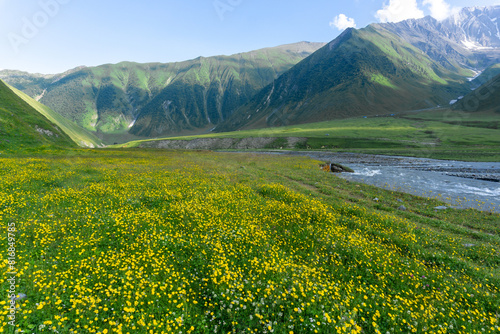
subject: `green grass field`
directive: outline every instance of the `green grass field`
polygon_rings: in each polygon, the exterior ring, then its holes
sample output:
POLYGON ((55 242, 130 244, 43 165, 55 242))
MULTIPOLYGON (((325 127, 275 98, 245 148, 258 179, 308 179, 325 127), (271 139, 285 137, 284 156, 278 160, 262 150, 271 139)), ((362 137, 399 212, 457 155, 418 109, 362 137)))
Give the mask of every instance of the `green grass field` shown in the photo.
POLYGON ((433 211, 434 207, 443 204, 436 199, 416 197, 346 181, 319 169, 319 162, 305 158, 228 153, 139 150, 82 151, 74 150, 65 155, 0 157, 0 210, 2 258, 0 332, 13 333, 15 329, 30 333, 427 333, 491 333, 500 331, 500 215, 472 210, 433 211), (16 302, 15 321, 11 319, 9 294, 28 296, 16 302), (10 280, 12 271, 18 272, 13 287, 10 280), (409 211, 396 210, 401 204, 401 199, 409 211))
MULTIPOLYGON (((500 130, 498 126, 500 121, 500 113, 463 113, 443 109, 430 112, 410 113, 404 113, 393 116, 362 118, 357 118, 299 125, 255 130, 246 130, 224 133, 214 133, 205 135, 168 138, 173 140, 177 139, 190 140, 197 138, 236 138, 259 137, 304 137, 308 138, 307 142, 296 149, 318 149, 378 154, 413 156, 442 159, 449 159, 475 161, 500 161, 500 130)), ((146 141, 134 141, 123 145, 116 145, 113 147, 137 147, 146 141)))

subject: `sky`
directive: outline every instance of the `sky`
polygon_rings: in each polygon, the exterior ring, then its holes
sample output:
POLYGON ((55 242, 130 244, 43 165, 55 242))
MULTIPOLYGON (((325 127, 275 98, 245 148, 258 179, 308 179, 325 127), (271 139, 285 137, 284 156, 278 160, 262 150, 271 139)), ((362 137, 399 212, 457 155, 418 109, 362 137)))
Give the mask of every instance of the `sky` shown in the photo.
POLYGON ((178 62, 202 56, 227 55, 301 41, 330 42, 348 27, 362 28, 372 23, 383 22, 396 22, 410 18, 419 18, 430 14, 440 21, 465 6, 486 6, 500 4, 499 0, 307 0, 143 0, 0 0, 0 69, 12 69, 45 74, 61 73, 81 65, 92 66, 123 61, 146 62, 178 62))

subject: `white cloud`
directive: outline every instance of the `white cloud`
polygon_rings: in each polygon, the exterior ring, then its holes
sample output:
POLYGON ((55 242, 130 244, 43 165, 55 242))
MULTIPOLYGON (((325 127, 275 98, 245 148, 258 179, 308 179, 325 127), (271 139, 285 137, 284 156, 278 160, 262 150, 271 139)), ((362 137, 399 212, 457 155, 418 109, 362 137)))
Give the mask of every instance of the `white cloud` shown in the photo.
POLYGON ((429 9, 431 13, 431 16, 435 18, 436 20, 440 21, 445 19, 453 13, 456 9, 451 7, 445 0, 424 0, 422 4, 427 5, 430 7, 429 9))
MULTIPOLYGON (((416 0, 389 0, 389 4, 385 3, 382 9, 377 11, 375 16, 381 22, 397 22, 413 18, 420 18, 424 17, 423 11, 419 9, 416 0)), ((424 0, 427 1, 432 1, 430 0, 424 0)))
POLYGON ((344 30, 348 28, 355 28, 356 26, 355 20, 352 18, 350 18, 343 14, 340 14, 334 18, 330 23, 331 28, 335 27, 339 30, 344 30))

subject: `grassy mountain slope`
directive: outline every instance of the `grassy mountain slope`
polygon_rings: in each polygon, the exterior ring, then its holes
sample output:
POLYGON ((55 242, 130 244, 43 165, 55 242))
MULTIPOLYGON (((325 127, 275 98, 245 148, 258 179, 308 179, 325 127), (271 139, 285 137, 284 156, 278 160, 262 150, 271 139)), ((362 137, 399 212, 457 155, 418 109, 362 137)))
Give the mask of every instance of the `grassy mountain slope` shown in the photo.
POLYGON ((144 136, 153 136, 189 130, 194 131, 204 131, 229 116, 235 108, 249 100, 252 95, 301 60, 325 44, 305 42, 234 55, 203 58, 177 63, 162 64, 158 63, 140 64, 127 62, 90 68, 80 68, 62 75, 46 77, 36 76, 31 78, 25 74, 3 74, 4 79, 15 87, 28 93, 33 97, 38 96, 41 102, 65 117, 100 136, 104 134, 131 133, 144 136))
POLYGON ((81 66, 58 74, 47 74, 31 73, 15 70, 0 70, 0 79, 9 84, 14 86, 28 95, 38 100, 38 99, 42 97, 46 88, 50 85, 56 82, 62 78, 70 74, 85 68, 85 66, 81 66))
POLYGON ((472 84, 473 84, 473 88, 477 88, 491 80, 498 75, 500 75, 500 63, 498 63, 491 66, 490 66, 480 73, 478 76, 471 80, 472 84))
POLYGON ((0 80, 0 152, 15 152, 20 150, 33 149, 39 149, 45 147, 75 147, 76 145, 67 134, 51 122, 36 110, 14 93, 4 82, 0 80))
POLYGON ((460 110, 468 112, 493 112, 500 117, 500 73, 475 90, 466 95, 466 96, 453 105, 453 110, 460 110))
POLYGON ((236 55, 229 57, 224 56, 208 58, 201 58, 189 63, 189 68, 174 82, 166 87, 147 105, 142 109, 131 132, 138 135, 149 136, 155 136, 166 133, 174 133, 187 129, 212 127, 224 120, 237 108, 248 101, 262 88, 291 67, 295 63, 309 55, 312 50, 310 45, 303 43, 297 51, 285 46, 236 55))
POLYGON ((426 108, 445 103, 467 91, 466 85, 467 81, 462 75, 452 72, 437 64, 420 50, 378 25, 373 25, 360 30, 348 29, 336 39, 312 55, 295 66, 264 89, 248 104, 241 108, 226 122, 217 128, 217 131, 225 131, 245 127, 249 128, 304 123, 363 115, 371 115, 426 108))
POLYGON ((73 122, 68 120, 48 107, 33 99, 21 91, 13 87, 9 86, 9 88, 32 107, 45 117, 64 131, 74 142, 83 147, 94 147, 102 145, 102 141, 89 131, 84 129, 73 122))

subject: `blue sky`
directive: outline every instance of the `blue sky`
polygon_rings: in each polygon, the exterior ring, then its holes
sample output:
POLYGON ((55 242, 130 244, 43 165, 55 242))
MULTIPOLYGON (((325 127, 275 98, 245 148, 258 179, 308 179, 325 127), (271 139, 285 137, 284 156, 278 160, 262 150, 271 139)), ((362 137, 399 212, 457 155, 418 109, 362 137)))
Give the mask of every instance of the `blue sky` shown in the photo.
POLYGON ((42 73, 59 73, 80 65, 92 66, 123 61, 150 62, 170 62, 187 60, 201 56, 226 55, 300 41, 329 42, 348 26, 361 28, 373 22, 397 21, 411 17, 432 15, 439 19, 464 6, 483 6, 500 4, 500 0, 476 0, 472 2, 464 0, 307 0, 185 0, 181 1, 161 0, 120 0, 0 0, 0 69, 14 69, 42 73))

